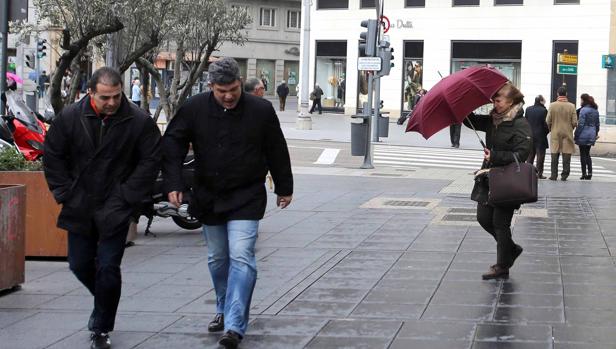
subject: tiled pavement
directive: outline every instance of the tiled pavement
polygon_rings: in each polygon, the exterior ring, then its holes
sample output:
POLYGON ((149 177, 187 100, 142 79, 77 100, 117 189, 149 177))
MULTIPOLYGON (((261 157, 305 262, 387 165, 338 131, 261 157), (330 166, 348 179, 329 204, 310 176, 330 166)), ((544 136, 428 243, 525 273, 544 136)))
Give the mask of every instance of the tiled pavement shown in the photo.
MULTIPOLYGON (((283 211, 273 208, 274 197, 270 195, 270 208, 261 225, 258 246, 259 278, 253 299, 252 322, 242 348, 553 348, 616 348, 616 270, 612 254, 616 253, 615 184, 594 182, 541 182, 541 200, 515 216, 514 237, 525 249, 507 281, 482 281, 480 276, 495 259, 495 242, 472 220, 473 204, 466 194, 446 190, 453 181, 443 179, 297 174, 293 206, 283 211), (384 203, 417 201, 416 206, 360 208, 373 198, 385 198, 384 203)), ((156 238, 140 236, 137 246, 128 249, 123 263, 124 286, 115 333, 111 334, 115 348, 216 348, 217 336, 204 331, 214 311, 211 281, 208 274, 204 242, 198 232, 179 231, 169 219, 157 221, 152 230, 158 234, 156 238)), ((65 262, 31 262, 27 263, 27 281, 21 290, 0 296, 0 348, 87 348, 88 336, 85 326, 93 301, 68 270, 65 262)))

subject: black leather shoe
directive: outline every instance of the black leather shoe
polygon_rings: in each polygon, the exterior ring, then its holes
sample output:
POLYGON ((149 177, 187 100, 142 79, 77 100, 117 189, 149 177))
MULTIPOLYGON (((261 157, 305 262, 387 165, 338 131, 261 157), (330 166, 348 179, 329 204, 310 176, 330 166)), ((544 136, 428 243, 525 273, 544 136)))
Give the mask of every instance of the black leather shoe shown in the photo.
POLYGON ((587 178, 587 176, 583 174, 580 178, 580 180, 586 180, 587 178))
POLYGON ((214 318, 208 325, 208 331, 211 332, 216 332, 224 330, 224 315, 219 313, 214 318))
POLYGON ((106 333, 96 334, 98 333, 92 333, 90 337, 91 341, 91 345, 90 348, 93 349, 110 349, 111 347, 111 342, 108 334, 106 333))
POLYGON ((557 179, 557 177, 551 176, 550 175, 549 180, 556 181, 557 179))
POLYGON ((523 248, 519 245, 516 244, 514 248, 512 264, 512 267, 518 257, 522 254, 523 250, 523 248))
POLYGON ((542 175, 539 175, 538 178, 541 179, 546 179, 548 178, 542 175))
POLYGON ((585 179, 587 180, 591 180, 592 176, 592 174, 588 174, 590 175, 587 175, 585 179))
POLYGON ((229 330, 220 338, 219 343, 222 346, 227 349, 234 349, 238 348, 240 342, 241 342, 242 338, 239 334, 233 331, 229 330))
POLYGON ((494 265, 490 267, 490 271, 489 272, 482 275, 482 279, 484 280, 499 279, 508 279, 509 277, 509 269, 498 265, 494 265))

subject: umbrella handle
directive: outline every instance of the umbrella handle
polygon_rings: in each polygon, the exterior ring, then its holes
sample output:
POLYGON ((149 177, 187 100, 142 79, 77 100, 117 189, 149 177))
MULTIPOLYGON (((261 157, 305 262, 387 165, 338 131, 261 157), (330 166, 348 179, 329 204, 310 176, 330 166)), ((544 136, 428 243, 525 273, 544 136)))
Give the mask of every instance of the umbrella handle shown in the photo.
POLYGON ((487 148, 484 142, 478 134, 473 124, 467 115, 466 119, 469 123, 470 124, 483 148, 485 149, 487 148))

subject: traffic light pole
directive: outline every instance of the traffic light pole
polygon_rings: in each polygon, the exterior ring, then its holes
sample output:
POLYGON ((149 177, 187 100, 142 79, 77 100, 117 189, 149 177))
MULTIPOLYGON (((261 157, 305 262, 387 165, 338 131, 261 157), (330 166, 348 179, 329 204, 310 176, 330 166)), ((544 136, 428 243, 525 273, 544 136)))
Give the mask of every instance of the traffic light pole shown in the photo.
MULTIPOLYGON (((9 4, 9 0, 0 0, 0 32, 2 43, 1 41, 0 52, 1 56, 0 61, 0 93, 4 93, 7 89, 6 78, 8 59, 8 20, 9 4)), ((4 115, 5 111, 5 104, 0 98, 0 115, 4 115)))
POLYGON ((373 101, 373 91, 374 75, 371 71, 368 76, 368 102, 364 103, 363 110, 363 114, 367 119, 367 123, 366 148, 364 156, 364 161, 360 168, 363 169, 373 169, 374 167, 372 161, 371 139, 370 135, 371 135, 372 124, 371 117, 373 101))
POLYGON ((372 121, 374 126, 372 133, 372 142, 379 142, 379 124, 380 102, 380 82, 381 78, 377 76, 373 79, 375 79, 375 91, 374 113, 372 116, 372 121))

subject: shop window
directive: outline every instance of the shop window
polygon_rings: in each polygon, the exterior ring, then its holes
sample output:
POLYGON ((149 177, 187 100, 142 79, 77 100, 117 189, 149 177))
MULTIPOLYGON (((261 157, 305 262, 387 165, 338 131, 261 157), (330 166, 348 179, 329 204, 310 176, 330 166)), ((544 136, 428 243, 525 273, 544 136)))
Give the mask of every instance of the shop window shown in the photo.
POLYGON ((564 4, 580 4, 580 0, 555 0, 554 3, 555 5, 564 4))
POLYGON ((376 7, 375 0, 361 0, 360 4, 360 8, 364 9, 369 8, 374 8, 376 7))
POLYGON ((403 114, 409 113, 414 107, 418 99, 418 94, 423 88, 423 41, 404 41, 404 56, 402 96, 402 110, 403 114))
POLYGON ((523 0, 494 0, 494 4, 495 6, 504 5, 523 5, 523 0))
POLYGON ((301 26, 301 15, 300 11, 289 10, 287 13, 287 28, 295 29, 299 29, 301 26))
POLYGON ((315 82, 318 83, 324 94, 322 98, 322 105, 325 110, 344 111, 346 88, 346 76, 347 60, 346 56, 347 45, 346 41, 325 41, 316 43, 316 61, 315 82))
POLYGON ((453 0, 452 6, 479 6, 480 4, 480 0, 453 0))
POLYGON ((425 0, 405 0, 405 7, 425 7, 425 0))
POLYGON ((348 6, 349 0, 318 0, 317 4, 317 8, 318 10, 323 9, 348 9, 348 6))
POLYGON ((260 25, 266 27, 275 27, 276 25, 275 18, 276 14, 276 10, 271 8, 261 8, 260 11, 260 25))

